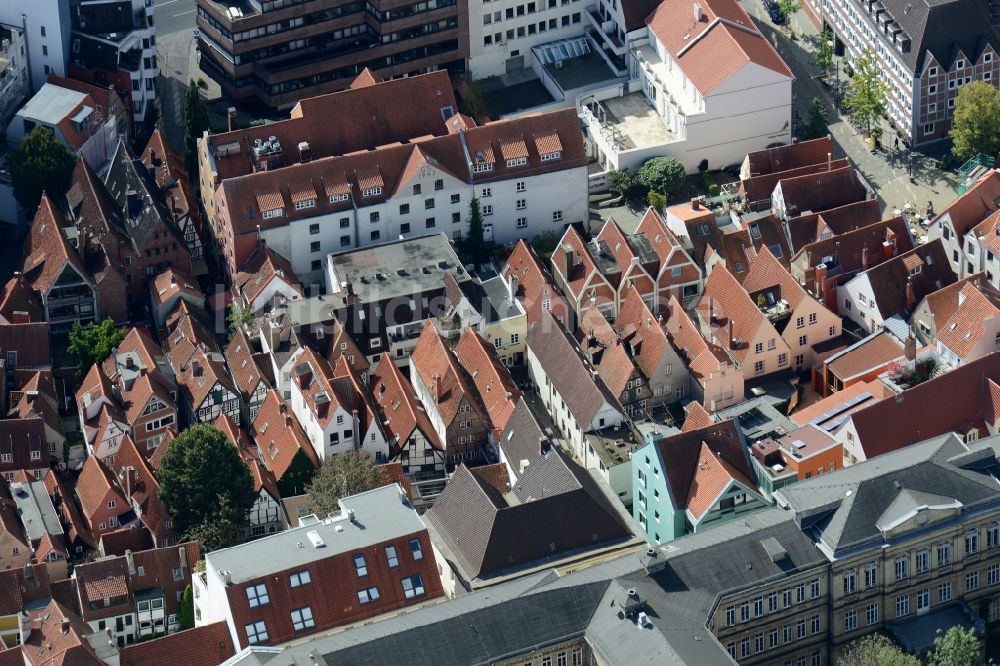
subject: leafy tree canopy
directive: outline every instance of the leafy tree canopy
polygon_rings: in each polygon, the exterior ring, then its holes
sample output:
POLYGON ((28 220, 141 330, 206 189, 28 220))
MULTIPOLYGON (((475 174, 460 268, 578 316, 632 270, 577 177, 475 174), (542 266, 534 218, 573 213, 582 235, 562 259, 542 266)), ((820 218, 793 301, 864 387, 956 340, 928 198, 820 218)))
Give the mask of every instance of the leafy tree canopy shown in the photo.
POLYGON ((854 66, 855 72, 848 85, 845 101, 854 121, 868 136, 872 136, 878 128, 882 116, 885 112, 888 88, 881 77, 882 71, 872 50, 866 48, 856 59, 854 66))
POLYGON ((957 98, 950 134, 953 141, 952 153, 961 160, 969 159, 979 153, 985 153, 994 159, 1000 152, 1000 90, 989 83, 981 81, 975 81, 960 88, 957 98))
POLYGON ((383 485, 384 478, 382 469, 374 464, 367 452, 355 450, 328 458, 307 486, 306 491, 310 509, 318 516, 326 516, 339 511, 339 499, 360 493, 383 485))
POLYGON ((958 626, 954 626, 944 633, 939 630, 934 642, 934 647, 928 655, 926 661, 927 666, 984 666, 990 662, 983 657, 983 650, 981 641, 972 628, 967 631, 958 626))
POLYGON ((125 330, 118 328, 112 319, 107 318, 99 322, 93 322, 81 327, 78 321, 74 323, 69 333, 67 351, 78 360, 77 369, 78 376, 83 377, 90 369, 93 364, 103 362, 122 341, 126 334, 125 330))
POLYGON ((870 634, 849 643, 841 653, 836 662, 837 666, 920 666, 920 661, 914 656, 904 652, 884 634, 870 634))
POLYGON ((29 211, 37 208, 44 192, 52 196, 60 196, 66 192, 77 158, 54 135, 50 128, 38 126, 25 136, 20 145, 9 153, 9 162, 14 194, 20 204, 29 211))
POLYGON ((231 527, 228 523, 242 527, 248 512, 256 499, 251 474, 235 447, 220 430, 211 425, 201 424, 182 431, 170 445, 165 454, 157 477, 160 484, 159 497, 165 503, 182 532, 197 527, 221 538, 231 527))
POLYGON ((636 177, 644 186, 668 196, 678 191, 683 183, 685 175, 685 170, 683 166, 675 157, 657 157, 649 160, 640 167, 636 177))
POLYGON ((197 145, 197 140, 202 137, 204 132, 210 128, 210 122, 207 107, 194 80, 190 80, 185 96, 184 107, 184 132, 185 154, 185 166, 188 174, 194 182, 198 182, 197 174, 198 170, 197 145))

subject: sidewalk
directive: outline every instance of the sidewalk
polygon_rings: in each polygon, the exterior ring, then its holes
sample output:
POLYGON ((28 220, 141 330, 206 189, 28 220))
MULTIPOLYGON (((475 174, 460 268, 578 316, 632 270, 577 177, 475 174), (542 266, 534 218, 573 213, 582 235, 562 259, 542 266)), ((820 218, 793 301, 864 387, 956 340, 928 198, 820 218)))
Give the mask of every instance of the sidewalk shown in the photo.
POLYGON ((804 123, 808 120, 809 107, 813 98, 819 98, 827 105, 829 128, 837 154, 835 158, 847 156, 875 190, 884 212, 888 213, 909 203, 922 212, 929 200, 939 212, 956 197, 957 176, 954 172, 941 170, 934 158, 917 151, 893 150, 893 138, 897 135, 883 119, 885 148, 873 155, 866 146, 862 137, 845 116, 841 116, 835 109, 832 94, 815 77, 818 73, 813 61, 813 53, 819 41, 818 32, 800 10, 791 17, 791 25, 797 38, 793 41, 783 32, 771 24, 759 0, 743 0, 744 9, 752 16, 763 34, 769 39, 797 77, 793 85, 793 113, 797 112, 804 123), (914 180, 908 176, 908 160, 912 153, 914 180))
POLYGON ((182 31, 162 36, 157 41, 157 52, 160 69, 159 89, 160 125, 168 140, 175 149, 182 151, 184 128, 184 100, 189 80, 205 79, 208 88, 202 88, 202 96, 208 100, 218 99, 221 95, 221 91, 217 83, 200 70, 196 43, 191 32, 182 31))

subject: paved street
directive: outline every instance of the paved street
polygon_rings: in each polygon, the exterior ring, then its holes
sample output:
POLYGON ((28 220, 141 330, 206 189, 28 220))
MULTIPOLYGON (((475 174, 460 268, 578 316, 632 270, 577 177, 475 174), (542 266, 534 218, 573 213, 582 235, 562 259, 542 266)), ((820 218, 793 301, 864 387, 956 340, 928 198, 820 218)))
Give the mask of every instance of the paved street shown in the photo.
POLYGON ((832 97, 828 90, 814 77, 817 73, 812 54, 818 41, 818 33, 801 11, 792 17, 792 27, 798 38, 793 41, 770 23, 760 0, 742 0, 743 5, 791 68, 797 77, 793 87, 793 107, 804 123, 808 118, 808 109, 813 97, 819 97, 827 106, 830 122, 829 129, 838 152, 835 157, 847 156, 876 191, 885 211, 890 212, 909 203, 921 212, 930 200, 939 211, 956 197, 956 173, 940 171, 936 159, 913 150, 913 182, 907 172, 908 151, 895 152, 892 148, 895 132, 885 123, 883 138, 887 148, 874 155, 866 148, 862 137, 848 121, 834 110, 832 97))
POLYGON ((196 9, 194 0, 162 0, 154 3, 154 8, 157 33, 157 38, 170 35, 179 32, 186 31, 190 34, 195 26, 196 9))

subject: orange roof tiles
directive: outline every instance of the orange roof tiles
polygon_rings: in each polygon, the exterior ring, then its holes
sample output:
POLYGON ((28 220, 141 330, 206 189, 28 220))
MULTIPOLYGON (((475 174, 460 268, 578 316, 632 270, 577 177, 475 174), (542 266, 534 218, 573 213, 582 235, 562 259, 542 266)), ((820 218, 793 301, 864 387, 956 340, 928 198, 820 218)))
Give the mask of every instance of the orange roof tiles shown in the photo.
POLYGON ((846 380, 881 367, 890 362, 901 358, 904 352, 902 343, 888 333, 881 332, 860 343, 831 360, 827 364, 827 369, 842 380, 846 380))
POLYGON ((521 396, 521 392, 515 384, 509 370, 501 363, 493 346, 486 343, 472 328, 467 328, 463 332, 455 348, 455 354, 459 362, 469 374, 485 407, 493 426, 494 437, 498 440, 521 396))
POLYGON ((1000 300, 1000 295, 992 291, 989 296, 972 284, 967 284, 960 290, 958 307, 946 323, 943 328, 937 331, 937 340, 961 359, 966 360, 987 333, 986 322, 996 319, 1000 314, 1000 309, 997 304, 1000 300))
POLYGON ((369 384, 383 420, 383 424, 390 441, 391 454, 395 455, 401 446, 405 445, 415 429, 420 431, 432 447, 443 451, 443 445, 439 440, 426 412, 420 403, 410 383, 388 355, 383 355, 371 374, 369 384))
POLYGON ((425 386, 433 393, 437 393, 436 403, 438 411, 446 424, 450 424, 457 414, 463 398, 467 398, 472 409, 480 413, 475 391, 468 383, 464 371, 458 363, 453 353, 446 345, 431 322, 427 320, 410 358, 410 367, 417 372, 425 386))
POLYGON ((536 136, 535 141, 536 149, 539 154, 547 154, 560 153, 562 150, 562 145, 558 133, 553 132, 536 136))
POLYGON ((686 432, 712 426, 715 422, 708 411, 704 408, 700 402, 693 400, 683 407, 686 415, 681 430, 682 432, 686 432))
POLYGON ((280 480, 295 459, 296 455, 301 451, 314 467, 319 468, 319 460, 316 453, 297 420, 274 390, 268 392, 252 425, 252 432, 265 465, 272 471, 276 479, 280 480))
POLYGON ((749 169, 751 176, 774 173, 826 162, 829 154, 833 152, 832 140, 828 137, 823 137, 814 140, 800 141, 790 144, 748 153, 747 158, 749 169))
POLYGON ((669 315, 667 322, 667 329, 670 334, 675 345, 687 364, 690 371, 700 383, 704 384, 706 378, 721 367, 723 363, 728 363, 728 358, 723 350, 715 345, 711 345, 701 334, 688 315, 680 305, 675 296, 671 295, 668 307, 669 315))
POLYGON ((649 29, 664 46, 702 95, 707 95, 746 64, 752 62, 783 76, 794 78, 788 67, 736 0, 709 0, 698 3, 702 10, 699 21, 692 16, 691 5, 680 0, 664 0, 645 21, 649 29))
POLYGON ((284 201, 280 192, 265 192, 258 194, 256 198, 259 209, 263 212, 267 212, 284 208, 284 201))
POLYGON ((750 349, 749 343, 754 339, 759 329, 767 320, 754 301, 724 266, 715 266, 706 283, 698 308, 711 305, 712 313, 705 313, 715 319, 725 319, 732 330, 731 337, 733 342, 729 347, 729 352, 737 359, 741 361, 746 357, 750 349))
POLYGON ((766 245, 759 252, 743 282, 743 288, 749 295, 777 288, 778 292, 775 300, 785 300, 793 311, 806 298, 811 298, 780 262, 774 256, 766 245))
POLYGON ((89 520, 101 510, 109 494, 115 496, 124 508, 128 505, 118 488, 114 476, 106 466, 101 461, 94 457, 88 457, 80 473, 75 490, 84 516, 89 520))
POLYGON ((699 519, 712 507, 719 496, 731 483, 736 482, 741 484, 749 490, 756 490, 756 484, 748 479, 746 475, 740 471, 719 455, 712 452, 706 443, 702 442, 698 457, 697 465, 686 502, 687 510, 694 516, 699 519))

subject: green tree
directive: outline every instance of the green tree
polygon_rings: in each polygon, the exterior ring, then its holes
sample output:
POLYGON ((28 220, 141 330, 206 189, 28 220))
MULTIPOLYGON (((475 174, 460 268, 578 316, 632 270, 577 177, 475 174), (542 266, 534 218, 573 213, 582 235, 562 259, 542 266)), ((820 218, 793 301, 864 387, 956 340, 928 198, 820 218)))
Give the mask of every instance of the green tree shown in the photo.
POLYGON ((874 53, 870 48, 866 48, 858 57, 854 64, 854 75, 848 85, 845 101, 854 121, 863 131, 866 136, 871 137, 876 133, 882 116, 885 112, 888 88, 881 77, 881 69, 874 53))
POLYGON ((607 179, 612 189, 619 193, 622 196, 627 196, 635 183, 633 175, 629 173, 627 169, 615 169, 607 172, 607 179))
POLYGON ((661 213, 666 205, 666 197, 662 194, 651 189, 647 194, 647 201, 650 207, 661 213))
POLYGON ((559 237, 549 230, 533 237, 530 242, 532 248, 539 257, 543 258, 547 258, 554 252, 558 245, 559 237))
POLYGON ((778 0, 778 6, 781 11, 786 17, 786 24, 790 32, 793 32, 792 25, 792 16, 801 9, 801 4, 796 0, 778 0))
POLYGON ((904 652, 884 634, 870 634, 848 644, 841 653, 836 662, 836 666, 920 666, 920 661, 914 656, 904 652))
POLYGON ((950 134, 953 141, 952 153, 959 159, 964 161, 980 153, 985 153, 994 159, 1000 151, 1000 91, 988 82, 975 81, 960 88, 957 98, 950 134))
POLYGON ((820 99, 814 97, 810 104, 808 120, 803 130, 803 138, 808 140, 823 137, 828 133, 828 113, 824 102, 820 99))
POLYGON ((459 247, 472 263, 480 264, 489 256, 485 246, 484 229, 484 223, 479 198, 473 197, 469 202, 468 229, 460 243, 459 247))
POLYGON ((90 369, 93 364, 103 362, 122 341, 126 334, 125 330, 118 328, 112 319, 107 318, 102 321, 90 323, 83 327, 78 322, 74 322, 68 336, 67 352, 78 359, 77 370, 78 376, 83 377, 90 369))
POLYGON ((207 107, 194 80, 190 80, 185 96, 184 109, 184 132, 185 154, 185 166, 188 174, 194 183, 200 182, 197 176, 198 170, 197 140, 202 137, 204 132, 211 128, 207 107))
POLYGON ((830 27, 825 27, 819 37, 819 43, 816 51, 814 54, 814 63, 822 75, 827 75, 833 66, 835 53, 834 48, 834 36, 830 27))
POLYGON ((957 626, 952 626, 945 634, 939 630, 934 642, 934 647, 928 655, 926 661, 927 666, 984 666, 992 662, 983 658, 983 647, 979 638, 973 629, 965 630, 957 626))
POLYGON ((238 452, 222 432, 210 425, 203 424, 191 427, 181 432, 169 446, 164 456, 157 476, 160 484, 159 497, 168 507, 181 532, 185 532, 206 523, 216 529, 228 522, 241 527, 244 523, 249 510, 256 499, 251 474, 238 452))
POLYGON ((40 202, 43 192, 55 197, 65 194, 77 159, 56 137, 50 128, 38 126, 25 136, 18 147, 10 152, 9 163, 14 194, 19 203, 26 209, 34 211, 40 202))
POLYGON ((216 517, 206 519, 205 521, 187 530, 184 534, 184 539, 188 541, 197 541, 204 552, 210 552, 240 544, 244 541, 243 525, 233 518, 220 515, 216 517))
POLYGON ((233 304, 227 316, 228 331, 230 340, 239 329, 247 330, 253 322, 254 316, 249 307, 245 307, 237 304, 233 304))
POLYGON ((654 190, 663 194, 667 197, 678 191, 683 183, 685 175, 685 170, 683 166, 675 157, 657 157, 649 160, 642 165, 637 174, 638 181, 650 190, 654 190))
POLYGON ((346 453, 328 458, 307 486, 306 491, 310 510, 319 516, 326 516, 339 511, 339 499, 353 495, 384 485, 383 470, 374 464, 366 451, 354 450, 346 453))
POLYGON ((193 628, 195 624, 195 620, 193 602, 193 592, 192 587, 189 583, 184 589, 178 613, 178 620, 181 630, 193 628))

